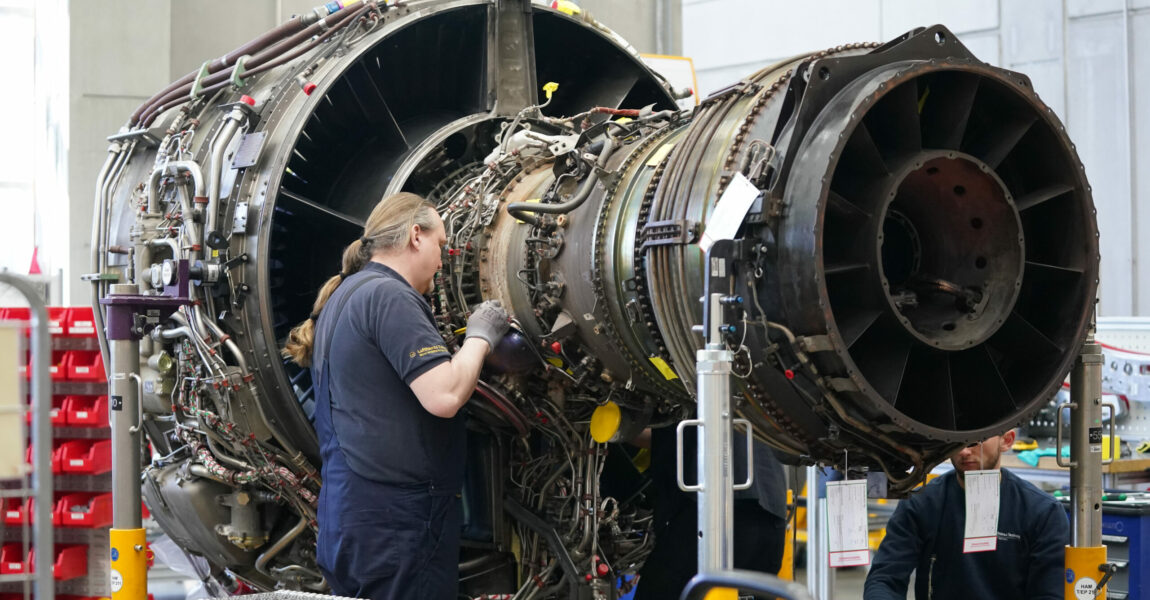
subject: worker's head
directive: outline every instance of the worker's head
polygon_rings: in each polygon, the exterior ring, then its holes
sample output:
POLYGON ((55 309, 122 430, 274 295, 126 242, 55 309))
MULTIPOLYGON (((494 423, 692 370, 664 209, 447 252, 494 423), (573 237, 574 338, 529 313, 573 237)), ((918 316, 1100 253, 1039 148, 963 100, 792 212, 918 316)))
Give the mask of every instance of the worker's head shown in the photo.
POLYGON ((950 458, 953 466, 957 473, 962 476, 966 471, 999 469, 1001 462, 1001 454, 1012 447, 1015 439, 1015 432, 1012 428, 1001 435, 991 437, 983 441, 971 444, 952 454, 950 458))
POLYGON ((404 192, 386 198, 375 207, 366 222, 363 236, 347 248, 344 255, 344 272, 355 272, 373 258, 381 260, 399 272, 420 294, 426 294, 432 289, 435 275, 442 265, 442 250, 447 242, 444 225, 432 204, 415 194, 404 192))
POLYGON ((282 354, 304 367, 310 366, 315 323, 326 302, 346 277, 358 272, 374 259, 384 263, 396 270, 422 295, 432 290, 435 275, 441 266, 441 251, 447 240, 444 225, 433 204, 413 193, 402 192, 385 198, 376 205, 366 221, 363 234, 345 248, 342 258, 342 269, 322 286, 313 305, 312 316, 291 330, 282 354))

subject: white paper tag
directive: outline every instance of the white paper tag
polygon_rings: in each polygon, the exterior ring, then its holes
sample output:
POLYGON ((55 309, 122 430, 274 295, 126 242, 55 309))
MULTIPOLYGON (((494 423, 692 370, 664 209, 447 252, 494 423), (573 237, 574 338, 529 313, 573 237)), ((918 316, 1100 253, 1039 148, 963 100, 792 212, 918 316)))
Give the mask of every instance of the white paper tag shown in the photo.
POLYGON ((867 522, 867 480, 831 481, 827 483, 827 508, 829 536, 829 567, 866 566, 870 561, 867 522))
POLYGON ((965 506, 966 507, 963 553, 992 551, 996 550, 1000 500, 1000 472, 996 470, 965 471, 965 506))
POLYGON ((714 209, 708 217, 705 230, 698 244, 699 248, 705 253, 716 240, 733 238, 748 211, 754 202, 763 193, 741 173, 736 173, 720 198, 714 209))

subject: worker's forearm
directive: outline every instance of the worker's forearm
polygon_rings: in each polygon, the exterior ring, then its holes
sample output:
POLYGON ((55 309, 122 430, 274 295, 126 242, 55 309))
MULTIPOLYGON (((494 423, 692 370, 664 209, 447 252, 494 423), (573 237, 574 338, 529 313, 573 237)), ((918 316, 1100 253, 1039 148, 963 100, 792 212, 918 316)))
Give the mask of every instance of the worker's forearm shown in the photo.
POLYGON ((475 388, 487 354, 489 350, 489 346, 487 342, 479 338, 468 338, 450 361, 453 376, 448 392, 453 402, 453 412, 458 411, 470 398, 475 388))
POLYGON ((469 399, 474 390, 488 350, 488 343, 480 338, 471 338, 466 340, 457 353, 448 360, 440 363, 411 382, 411 387, 422 406, 433 415, 443 418, 452 418, 469 399))

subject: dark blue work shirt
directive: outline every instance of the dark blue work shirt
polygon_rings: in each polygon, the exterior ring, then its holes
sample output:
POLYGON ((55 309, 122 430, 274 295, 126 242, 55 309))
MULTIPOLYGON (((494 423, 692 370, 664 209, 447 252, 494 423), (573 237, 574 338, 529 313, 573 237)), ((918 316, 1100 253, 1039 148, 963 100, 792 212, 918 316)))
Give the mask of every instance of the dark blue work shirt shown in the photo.
POLYGON ((964 554, 965 495, 954 472, 940 476, 908 499, 900 502, 887 525, 887 532, 875 556, 864 587, 864 600, 905 599, 910 573, 915 570, 915 597, 920 600, 971 599, 1030 599, 1061 600, 1063 596, 1064 547, 1069 541, 1069 526, 1066 513, 1055 499, 1006 469, 1002 469, 997 544, 996 551, 964 554))
POLYGON ((345 466, 360 478, 392 486, 427 489, 432 493, 455 494, 461 490, 466 452, 464 415, 446 419, 431 414, 422 406, 409 386, 415 379, 451 357, 439 333, 427 300, 393 269, 371 261, 363 270, 345 279, 327 301, 317 321, 312 371, 316 387, 316 426, 323 461, 325 486, 344 487, 347 481, 329 481, 330 477, 340 478, 345 466), (326 365, 327 373, 318 372, 326 365))

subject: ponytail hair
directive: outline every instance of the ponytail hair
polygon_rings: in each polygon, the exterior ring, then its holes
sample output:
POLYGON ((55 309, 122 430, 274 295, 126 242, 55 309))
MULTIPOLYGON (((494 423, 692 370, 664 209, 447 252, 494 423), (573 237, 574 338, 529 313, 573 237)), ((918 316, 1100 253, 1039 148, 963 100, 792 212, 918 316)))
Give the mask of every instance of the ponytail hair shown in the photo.
POLYGON ((377 252, 384 254, 406 247, 410 241, 412 226, 419 225, 422 230, 431 230, 437 225, 434 218, 435 206, 420 196, 410 192, 401 192, 385 198, 376 205, 366 221, 363 235, 345 248, 342 258, 341 271, 327 280, 320 289, 309 317, 291 330, 281 354, 304 368, 311 367, 316 323, 320 313, 328 300, 344 279, 362 270, 377 252))

